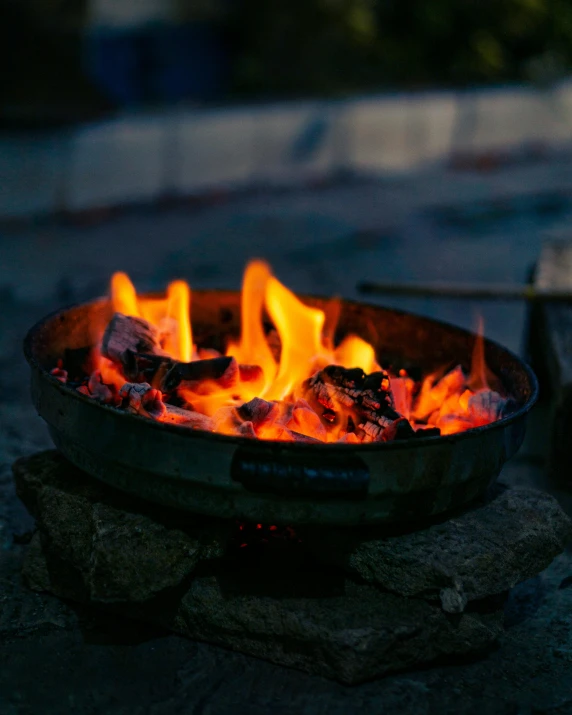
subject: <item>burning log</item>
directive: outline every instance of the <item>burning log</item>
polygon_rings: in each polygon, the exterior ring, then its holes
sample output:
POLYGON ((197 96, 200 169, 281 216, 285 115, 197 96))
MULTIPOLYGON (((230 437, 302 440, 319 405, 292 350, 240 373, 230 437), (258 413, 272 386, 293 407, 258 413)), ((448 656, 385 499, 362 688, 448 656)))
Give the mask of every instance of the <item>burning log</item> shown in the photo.
POLYGON ((101 352, 103 356, 121 365, 127 377, 133 370, 132 354, 140 353, 153 356, 154 355, 162 355, 156 328, 147 321, 140 318, 125 315, 121 313, 115 313, 108 325, 103 336, 101 347, 101 352))
POLYGON ((156 419, 162 419, 165 415, 167 410, 166 406, 163 402, 162 393, 147 383, 125 383, 118 394, 122 401, 122 406, 128 411, 139 415, 156 419))
POLYGON ((122 405, 127 411, 167 423, 209 431, 213 429, 213 423, 211 419, 203 414, 164 403, 162 397, 162 393, 147 383, 126 383, 120 390, 119 395, 122 401, 122 405))
POLYGON ((63 368, 63 360, 58 360, 57 367, 52 369, 49 373, 59 381, 65 384, 68 379, 68 371, 63 368))
POLYGON ((254 425, 259 425, 270 418, 270 416, 276 408, 276 403, 267 401, 258 397, 256 397, 240 406, 237 410, 239 417, 246 421, 250 421, 254 425))
POLYGON ((213 348, 205 348, 199 347, 197 351, 198 358, 202 360, 207 359, 211 359, 220 357, 223 355, 219 351, 213 348))
POLYGON ((339 427, 342 432, 361 432, 366 441, 385 441, 413 437, 415 433, 408 421, 395 410, 391 393, 389 376, 384 370, 367 375, 360 368, 348 369, 331 364, 318 372, 304 383, 305 396, 310 404, 326 424, 339 427))
POLYGON ((255 398, 238 407, 226 406, 218 409, 213 417, 214 429, 225 434, 283 441, 309 443, 322 443, 326 440, 327 434, 317 415, 305 401, 300 400, 295 403, 283 403, 267 401, 261 398, 255 398))
POLYGON ((327 432, 318 415, 305 400, 299 400, 293 403, 270 402, 259 398, 254 398, 237 409, 239 417, 252 423, 258 436, 289 441, 306 441, 325 442, 327 438, 327 432))
POLYGON ((103 378, 100 371, 94 371, 90 376, 87 384, 77 388, 78 392, 88 397, 104 404, 115 406, 119 405, 121 401, 117 390, 113 384, 107 384, 103 382, 103 378))
POLYGON ((439 379, 434 375, 430 375, 424 380, 413 411, 413 417, 419 421, 425 421, 429 419, 434 412, 440 410, 449 397, 461 394, 466 386, 467 378, 461 366, 457 366, 452 370, 439 379))
POLYGON ((263 371, 259 365, 239 365, 233 357, 218 357, 210 359, 199 360, 188 363, 173 362, 159 383, 162 390, 168 393, 180 389, 199 394, 212 388, 212 383, 216 383, 217 388, 227 390, 235 387, 241 382, 255 383, 263 380, 263 371))
POLYGON ((483 389, 471 396, 468 403, 468 409, 474 423, 481 425, 488 424, 493 421, 500 419, 508 413, 512 406, 511 402, 503 397, 496 391, 488 389, 483 389))
POLYGON ((203 381, 215 381, 222 384, 226 383, 231 384, 233 380, 238 379, 238 367, 233 357, 217 357, 204 360, 199 360, 187 363, 172 361, 161 382, 161 389, 165 392, 171 392, 179 388, 185 388, 191 390, 203 381))
POLYGON ((102 343, 102 355, 119 364, 125 377, 132 382, 145 382, 165 393, 171 393, 180 388, 192 391, 200 390, 201 383, 215 382, 220 389, 233 388, 239 381, 250 382, 261 380, 263 376, 262 369, 256 365, 237 365, 235 358, 220 356, 192 361, 187 363, 175 360, 164 354, 156 341, 152 343, 153 336, 145 330, 146 322, 138 318, 129 318, 116 313, 105 333, 102 343), (134 347, 143 347, 147 350, 135 350, 134 347))
POLYGON ((174 424, 190 428, 211 431, 214 429, 213 420, 209 417, 201 413, 195 411, 183 409, 169 404, 165 404, 166 411, 160 421, 170 424, 174 424))
POLYGON ((135 353, 128 350, 124 353, 121 365, 122 371, 126 378, 133 382, 146 382, 157 388, 161 387, 163 379, 174 363, 172 359, 163 355, 157 355, 149 353, 135 353))

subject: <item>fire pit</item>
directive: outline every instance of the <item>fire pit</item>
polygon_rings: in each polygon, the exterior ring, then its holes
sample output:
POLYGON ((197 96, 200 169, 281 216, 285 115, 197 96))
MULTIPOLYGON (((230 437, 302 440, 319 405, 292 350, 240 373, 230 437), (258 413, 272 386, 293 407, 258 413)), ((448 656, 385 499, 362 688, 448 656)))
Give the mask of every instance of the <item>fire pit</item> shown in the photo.
POLYGON ((171 284, 167 296, 137 296, 127 277, 119 273, 112 283, 112 298, 62 310, 38 323, 26 337, 25 353, 31 367, 33 399, 59 450, 74 464, 107 483, 157 503, 224 518, 240 518, 268 524, 358 524, 413 521, 466 504, 485 492, 523 441, 526 414, 536 400, 537 386, 533 372, 505 348, 461 329, 407 313, 359 303, 304 297, 302 303, 274 278, 264 264, 255 261, 247 270, 242 293, 223 291, 193 291, 189 318, 190 295, 183 283, 171 284))
POLYGON ((170 285, 166 296, 139 296, 124 273, 113 277, 111 298, 63 310, 38 323, 27 336, 25 350, 32 372, 32 396, 59 449, 20 460, 13 467, 18 494, 37 521, 23 572, 29 586, 275 662, 352 684, 440 658, 484 652, 503 631, 503 604, 510 588, 544 568, 562 550, 572 530, 568 519, 551 496, 493 485, 504 463, 523 442, 526 414, 536 400, 537 382, 529 368, 504 348, 477 335, 418 316, 359 303, 294 296, 272 276, 266 265, 256 261, 247 268, 242 292, 193 291, 179 282, 170 285))

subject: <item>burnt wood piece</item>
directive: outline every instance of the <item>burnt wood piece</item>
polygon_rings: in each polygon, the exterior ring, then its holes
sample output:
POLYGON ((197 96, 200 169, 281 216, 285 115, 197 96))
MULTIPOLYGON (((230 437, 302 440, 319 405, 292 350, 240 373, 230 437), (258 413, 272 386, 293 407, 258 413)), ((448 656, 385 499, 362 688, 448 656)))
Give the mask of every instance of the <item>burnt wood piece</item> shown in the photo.
POLYGON ((68 382, 68 372, 64 369, 59 366, 54 368, 50 371, 50 375, 51 375, 64 384, 68 382))
POLYGON ((335 365, 331 365, 318 372, 305 383, 306 398, 326 423, 339 424, 339 420, 347 420, 347 432, 357 431, 363 433, 373 441, 385 441, 415 437, 415 433, 408 421, 395 410, 390 389, 390 381, 388 373, 381 371, 367 375, 361 368, 348 369, 335 365))
POLYGON ((257 377, 261 374, 261 369, 257 366, 238 366, 232 357, 219 357, 194 361, 187 363, 177 361, 165 355, 159 354, 144 353, 127 350, 124 354, 122 360, 122 368, 126 377, 133 382, 147 382, 151 385, 160 389, 165 393, 172 393, 180 387, 191 389, 198 384, 205 381, 213 381, 222 382, 221 387, 236 381, 239 375, 252 379, 251 374, 257 377))
POLYGON ((210 359, 194 361, 187 363, 172 361, 170 366, 161 382, 161 389, 165 392, 171 392, 180 387, 192 387, 191 383, 196 383, 204 381, 219 381, 229 372, 236 363, 233 357, 219 357, 210 359))
POLYGON ((118 406, 121 402, 121 398, 114 384, 105 384, 100 371, 94 371, 90 376, 87 383, 76 388, 79 393, 84 395, 89 398, 101 403, 113 406, 118 406))
MULTIPOLYGON (((572 433, 572 302, 536 302, 531 309, 528 344, 530 358, 540 377, 542 388, 551 396, 551 413, 549 435, 550 445, 548 466, 551 476, 558 481, 571 484, 572 444, 570 437, 572 433)), ((544 245, 535 269, 534 288, 539 292, 548 290, 557 291, 572 290, 572 243, 553 242, 544 245)))
POLYGON ((125 315, 121 313, 115 313, 108 324, 102 339, 101 352, 103 356, 122 366, 127 377, 131 380, 132 362, 130 357, 132 353, 160 354, 161 350, 156 329, 147 321, 140 318, 125 315))
POLYGON ((80 383, 97 368, 93 359, 93 347, 90 345, 79 348, 66 348, 63 355, 61 367, 67 372, 67 382, 80 383))
POLYGON ((175 361, 164 355, 158 355, 147 353, 137 353, 130 350, 127 350, 123 357, 122 366, 123 373, 131 382, 146 382, 150 384, 154 387, 161 387, 165 376, 175 363, 175 361))
POLYGON ((281 403, 256 397, 238 407, 228 406, 219 408, 213 417, 214 429, 229 434, 248 437, 290 442, 321 444, 326 441, 326 431, 318 416, 305 400, 299 400, 294 403, 281 403), (312 436, 305 434, 306 431, 311 431, 312 436))
POLYGON ((197 429, 213 430, 213 421, 208 417, 200 413, 164 403, 161 391, 146 383, 125 383, 119 393, 122 408, 130 412, 159 421, 197 429))
POLYGON ((166 410, 160 421, 171 424, 175 424, 184 427, 209 431, 213 431, 213 420, 208 416, 198 412, 181 408, 170 404, 165 404, 166 410))
POLYGON ((166 415, 166 407, 163 401, 161 392, 147 383, 125 383, 118 394, 122 401, 121 407, 135 414, 160 420, 166 415))

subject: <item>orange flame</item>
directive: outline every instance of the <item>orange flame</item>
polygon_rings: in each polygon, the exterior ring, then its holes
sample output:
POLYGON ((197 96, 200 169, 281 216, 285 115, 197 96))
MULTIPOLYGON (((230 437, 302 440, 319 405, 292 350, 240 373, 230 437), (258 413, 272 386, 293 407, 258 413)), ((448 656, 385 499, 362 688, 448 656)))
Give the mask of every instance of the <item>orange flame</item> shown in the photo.
POLYGON ((140 315, 136 290, 128 276, 122 272, 117 272, 112 276, 111 283, 111 296, 114 312, 118 312, 128 316, 136 317, 140 317, 140 315))
POLYGON ((291 394, 296 386, 305 380, 319 365, 320 359, 324 353, 321 337, 326 315, 323 311, 306 306, 290 291, 274 278, 270 277, 267 283, 266 296, 266 305, 270 316, 280 335, 282 350, 279 368, 275 379, 263 396, 268 399, 280 400, 291 394))
MULTIPOLYGON (((342 306, 339 301, 332 301, 324 311, 306 305, 274 277, 267 263, 256 259, 248 265, 244 274, 241 298, 241 332, 239 341, 228 343, 226 354, 235 358, 222 380, 205 380, 181 386, 177 395, 191 409, 204 415, 205 424, 222 433, 286 441, 309 437, 324 442, 338 441, 353 444, 365 439, 363 430, 360 436, 350 428, 352 406, 345 402, 343 393, 323 396, 311 405, 301 386, 316 372, 329 364, 362 369, 367 375, 381 370, 373 346, 357 335, 347 335, 338 346, 334 345, 335 325, 342 306), (238 411, 242 404, 261 397, 263 418, 245 419, 238 411), (265 313, 274 326, 279 344, 272 345, 264 326, 265 313), (339 417, 329 415, 329 423, 321 413, 329 399, 339 417)), ((485 364, 482 321, 475 342, 469 376, 458 366, 445 374, 445 369, 429 375, 418 385, 403 371, 389 377, 393 408, 415 428, 437 426, 444 435, 488 423, 497 418, 503 398, 489 386, 498 387, 498 381, 485 364)), ((156 329, 162 354, 184 363, 200 358, 218 357, 220 353, 200 346, 195 353, 190 313, 191 292, 187 283, 180 281, 171 282, 164 297, 140 297, 126 273, 114 273, 111 282, 111 302, 114 311, 146 320, 156 329)), ((126 383, 121 368, 96 351, 95 358, 99 384, 113 385, 118 390, 126 383)))
POLYGON ((183 362, 190 362, 192 355, 192 332, 190 318, 190 288, 184 281, 176 281, 169 284, 167 292, 167 319, 174 324, 168 335, 167 344, 164 349, 177 359, 183 362))
POLYGON ((263 394, 270 386, 276 374, 277 368, 276 361, 269 346, 263 329, 262 316, 268 283, 272 276, 270 268, 264 261, 255 260, 250 262, 245 271, 243 281, 241 300, 242 329, 239 343, 230 343, 227 349, 227 355, 235 357, 240 364, 257 364, 263 369, 264 383, 259 394, 263 394))
POLYGON ((354 335, 346 336, 334 352, 334 357, 333 362, 347 368, 359 367, 367 373, 378 371, 380 368, 376 360, 375 351, 372 345, 371 345, 361 338, 354 335))

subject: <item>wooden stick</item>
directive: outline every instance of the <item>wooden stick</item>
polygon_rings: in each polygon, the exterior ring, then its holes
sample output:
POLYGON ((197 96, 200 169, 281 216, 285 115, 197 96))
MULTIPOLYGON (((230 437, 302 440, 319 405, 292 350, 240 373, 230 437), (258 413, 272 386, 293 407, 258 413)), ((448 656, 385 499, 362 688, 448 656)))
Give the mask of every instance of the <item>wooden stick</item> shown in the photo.
POLYGON ((410 296, 483 300, 551 301, 572 301, 572 292, 568 290, 548 290, 535 288, 532 284, 523 285, 454 283, 444 282, 418 283, 411 282, 399 283, 388 282, 386 283, 362 282, 357 285, 357 290, 363 294, 403 295, 410 296))

